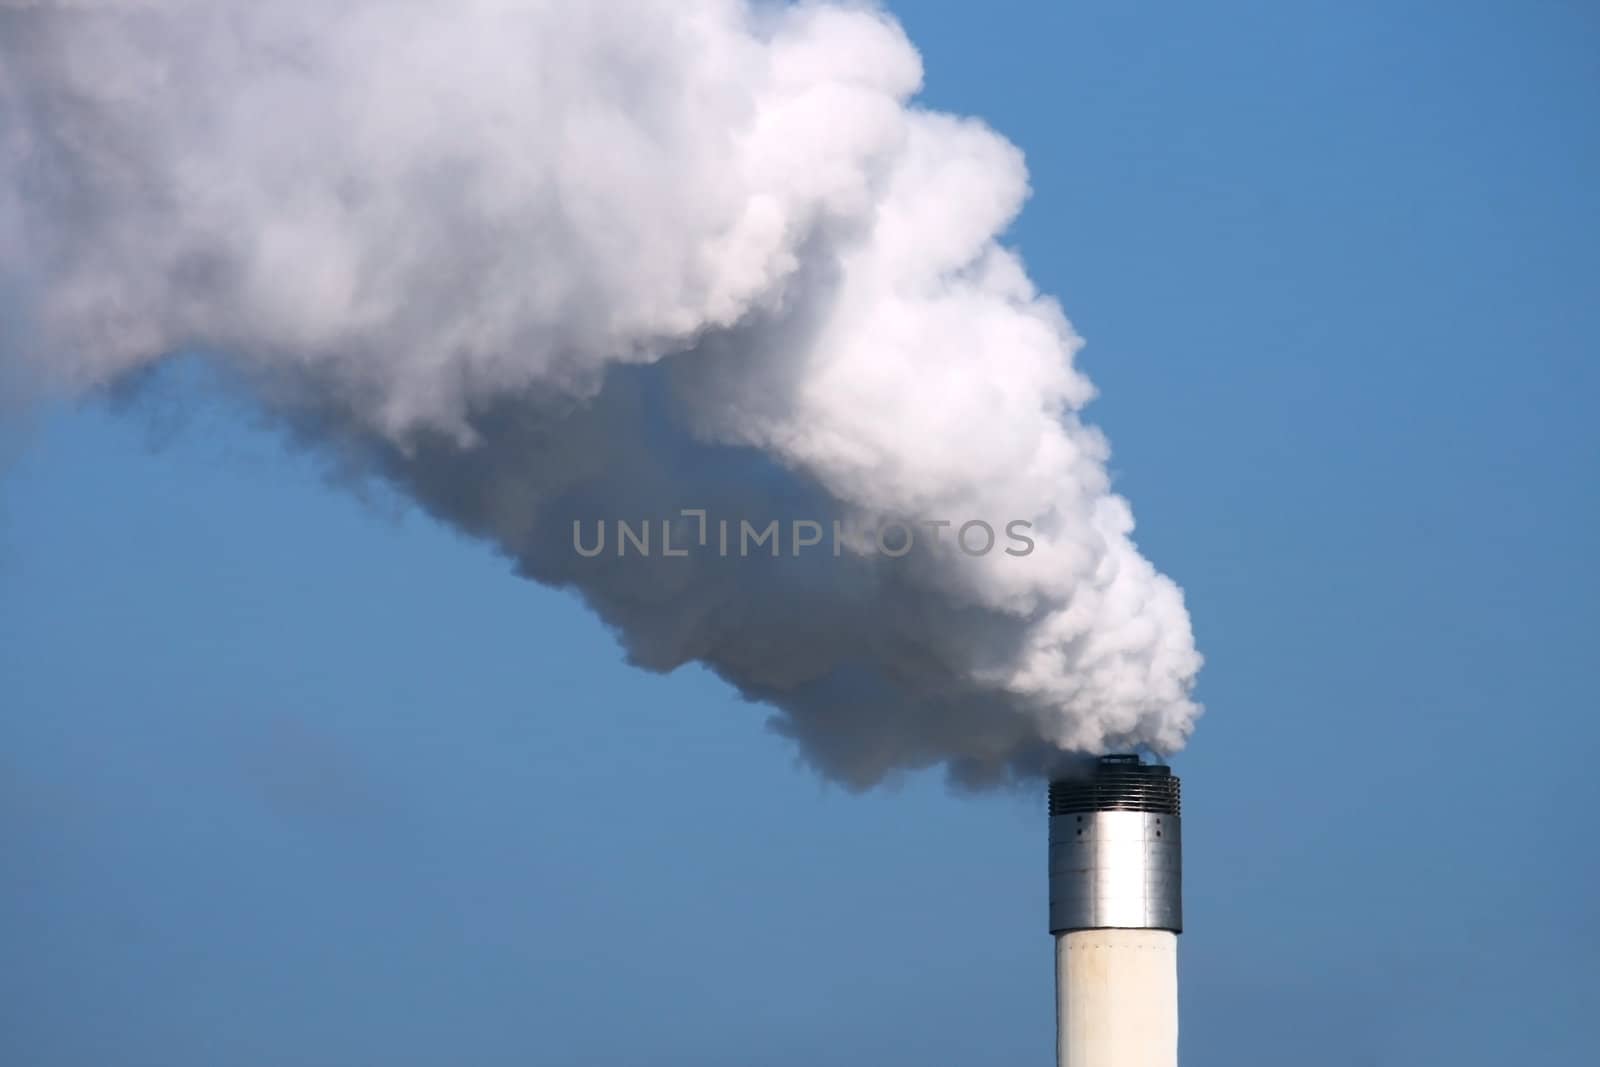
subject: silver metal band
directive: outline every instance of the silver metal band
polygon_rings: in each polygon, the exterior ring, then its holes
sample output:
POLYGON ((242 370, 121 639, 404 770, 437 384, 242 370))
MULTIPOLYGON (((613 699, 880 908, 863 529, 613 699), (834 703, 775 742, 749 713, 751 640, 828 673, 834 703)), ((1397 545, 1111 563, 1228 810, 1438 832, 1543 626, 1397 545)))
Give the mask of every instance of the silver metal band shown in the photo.
POLYGON ((1049 874, 1050 929, 1052 933, 1111 928, 1182 931, 1182 844, 1179 781, 1165 766, 1144 764, 1135 757, 1104 757, 1091 772, 1081 777, 1058 780, 1050 785, 1049 874))

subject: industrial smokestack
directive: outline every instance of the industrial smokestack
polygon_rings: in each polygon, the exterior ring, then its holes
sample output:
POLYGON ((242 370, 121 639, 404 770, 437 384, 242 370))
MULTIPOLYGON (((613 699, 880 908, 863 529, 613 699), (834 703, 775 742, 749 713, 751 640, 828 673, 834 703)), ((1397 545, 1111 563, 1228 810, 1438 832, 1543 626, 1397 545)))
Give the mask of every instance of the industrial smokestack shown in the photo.
POLYGON ((1166 766, 1146 764, 1136 755, 1102 756, 1088 775, 1052 780, 1049 789, 1050 930, 1055 939, 1057 995, 1057 1054, 1059 1067, 1174 1067, 1178 1061, 1177 934, 1182 931, 1180 781, 1166 766))

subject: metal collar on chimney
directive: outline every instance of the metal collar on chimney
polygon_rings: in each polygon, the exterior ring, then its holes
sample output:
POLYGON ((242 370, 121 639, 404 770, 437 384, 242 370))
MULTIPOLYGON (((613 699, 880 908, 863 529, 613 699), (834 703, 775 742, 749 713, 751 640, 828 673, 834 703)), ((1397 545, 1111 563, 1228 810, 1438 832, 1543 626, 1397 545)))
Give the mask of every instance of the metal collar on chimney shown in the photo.
POLYGON ((1182 930, 1180 780, 1165 766, 1141 763, 1136 757, 1106 757, 1087 775, 1053 781, 1049 788, 1050 834, 1049 838, 1050 924, 1052 933, 1109 928, 1182 930))

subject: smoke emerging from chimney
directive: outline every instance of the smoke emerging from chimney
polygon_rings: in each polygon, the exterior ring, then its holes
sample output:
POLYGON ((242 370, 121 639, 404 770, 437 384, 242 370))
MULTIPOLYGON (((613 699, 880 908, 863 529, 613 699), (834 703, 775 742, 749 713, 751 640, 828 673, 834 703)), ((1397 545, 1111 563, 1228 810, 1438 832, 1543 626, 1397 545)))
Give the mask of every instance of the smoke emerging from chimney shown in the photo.
POLYGON ((1054 301, 1036 292, 1017 255, 997 242, 1028 193, 1022 154, 981 122, 916 107, 920 58, 894 21, 860 5, 763 6, 735 0, 348 0, 152 0, 124 3, 0 1, 0 304, 13 319, 4 359, 56 388, 87 392, 124 383, 181 352, 199 353, 242 382, 284 427, 399 488, 435 517, 496 546, 533 580, 573 588, 615 629, 632 662, 662 672, 698 660, 774 713, 773 722, 823 774, 861 788, 897 769, 944 764, 955 779, 975 785, 1045 771, 1060 752, 1181 748, 1199 711, 1190 694, 1199 664, 1180 590, 1136 551, 1130 507, 1109 489, 1106 440, 1078 417, 1093 388, 1072 363, 1079 341, 1054 301), (682 508, 738 519, 805 519, 865 531, 889 519, 1029 521, 1028 555, 859 551, 735 558, 573 552, 573 524, 676 517, 682 508))

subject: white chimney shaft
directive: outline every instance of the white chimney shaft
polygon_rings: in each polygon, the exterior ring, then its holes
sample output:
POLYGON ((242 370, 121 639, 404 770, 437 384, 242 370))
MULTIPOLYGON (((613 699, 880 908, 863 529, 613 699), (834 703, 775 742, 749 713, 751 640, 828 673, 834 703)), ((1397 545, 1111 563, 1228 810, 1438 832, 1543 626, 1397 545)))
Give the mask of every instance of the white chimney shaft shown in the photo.
POLYGON ((1173 1067, 1177 1062, 1178 1020, 1176 934, 1161 930, 1100 929, 1069 932, 1056 937, 1058 1064, 1085 1067, 1173 1067))
POLYGON ((1132 756, 1103 757, 1091 773, 1050 783, 1050 923, 1056 942, 1058 1064, 1062 1067, 1175 1067, 1178 1061, 1177 934, 1182 930, 1180 781, 1164 766, 1145 764, 1132 756))

